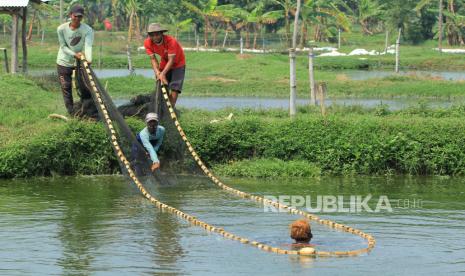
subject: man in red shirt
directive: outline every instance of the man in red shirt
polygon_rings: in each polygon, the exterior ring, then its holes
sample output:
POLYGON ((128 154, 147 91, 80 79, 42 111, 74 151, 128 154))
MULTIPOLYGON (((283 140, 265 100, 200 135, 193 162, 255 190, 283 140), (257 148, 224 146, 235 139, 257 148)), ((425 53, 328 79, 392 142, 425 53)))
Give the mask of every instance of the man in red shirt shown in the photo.
POLYGON ((169 98, 171 103, 174 107, 176 103, 178 95, 181 93, 185 74, 185 59, 184 52, 180 44, 173 37, 163 34, 168 31, 157 23, 151 23, 148 27, 148 38, 144 41, 144 45, 146 52, 150 57, 152 66, 155 74, 156 79, 161 80, 163 84, 168 85, 170 91, 169 98), (160 58, 160 64, 155 55, 156 53, 160 58))

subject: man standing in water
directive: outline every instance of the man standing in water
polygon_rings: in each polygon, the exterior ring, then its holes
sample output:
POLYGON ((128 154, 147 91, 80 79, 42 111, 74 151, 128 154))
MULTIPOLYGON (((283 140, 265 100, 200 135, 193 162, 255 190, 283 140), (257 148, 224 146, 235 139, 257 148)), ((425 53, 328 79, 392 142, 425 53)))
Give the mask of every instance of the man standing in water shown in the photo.
POLYGON ((59 44, 60 47, 58 52, 57 61, 57 69, 63 95, 64 103, 68 113, 73 116, 72 76, 73 72, 76 66, 75 62, 80 60, 84 49, 85 57, 89 63, 93 60, 92 59, 93 29, 85 23, 81 23, 84 15, 84 10, 80 5, 76 5, 71 8, 70 15, 71 21, 60 25, 57 29, 59 44))
POLYGON ((159 119, 157 113, 148 113, 145 118, 146 126, 142 131, 137 134, 137 139, 144 147, 148 153, 152 162, 151 170, 153 171, 157 170, 160 166, 160 162, 158 158, 157 152, 162 144, 165 131, 164 127, 159 125, 159 119))
POLYGON ((169 98, 172 105, 174 107, 176 103, 178 95, 181 93, 185 74, 185 59, 184 52, 181 46, 175 38, 164 34, 168 30, 162 27, 157 23, 153 23, 148 26, 148 38, 145 40, 144 45, 146 52, 150 57, 152 66, 157 80, 160 80, 163 84, 167 85, 170 91, 169 98), (156 54, 160 56, 161 62, 159 63, 155 55, 156 54))

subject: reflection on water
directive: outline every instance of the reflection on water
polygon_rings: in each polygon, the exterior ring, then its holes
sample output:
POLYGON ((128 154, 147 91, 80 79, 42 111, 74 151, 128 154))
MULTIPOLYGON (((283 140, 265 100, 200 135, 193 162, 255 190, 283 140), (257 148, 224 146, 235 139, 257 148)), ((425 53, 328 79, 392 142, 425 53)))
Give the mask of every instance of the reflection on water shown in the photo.
MULTIPOLYGON (((223 273, 234 274, 260 273, 272 275, 318 273, 333 275, 342 271, 352 275, 382 273, 394 275, 429 273, 445 274, 465 272, 464 242, 465 226, 465 185, 462 179, 398 177, 394 178, 334 178, 264 181, 241 179, 227 179, 226 181, 247 192, 264 195, 297 195, 314 197, 318 195, 342 195, 347 202, 350 195, 387 195, 391 201, 394 213, 329 213, 320 215, 361 229, 376 236, 377 246, 371 254, 354 258, 303 258, 266 253, 249 246, 224 239, 187 223, 168 213, 162 213, 141 196, 123 177, 79 177, 75 178, 62 178, 0 181, 0 274, 12 275, 37 274, 157 274, 161 273, 210 275, 223 273), (404 205, 407 200, 422 199, 422 207, 404 205)), ((237 234, 273 245, 289 245, 288 225, 296 216, 266 212, 256 203, 237 198, 218 189, 205 178, 177 176, 171 180, 172 185, 151 186, 152 193, 162 201, 213 224, 237 234)), ((321 250, 345 250, 363 247, 365 241, 356 236, 312 224, 315 237, 312 241, 321 250)))

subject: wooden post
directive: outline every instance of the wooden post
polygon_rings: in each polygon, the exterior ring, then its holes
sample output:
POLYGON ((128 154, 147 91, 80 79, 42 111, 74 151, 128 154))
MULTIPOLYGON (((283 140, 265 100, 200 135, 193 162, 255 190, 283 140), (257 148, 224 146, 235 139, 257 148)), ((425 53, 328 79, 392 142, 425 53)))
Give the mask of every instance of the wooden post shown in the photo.
POLYGON ((296 114, 296 56, 295 49, 291 48, 289 49, 290 65, 290 92, 289 113, 291 117, 295 116, 296 114))
POLYGON ((134 69, 132 65, 131 53, 129 43, 127 46, 127 50, 128 66, 128 71, 129 69, 131 76, 134 72, 134 69))
POLYGON ((438 34, 439 32, 438 41, 438 49, 441 54, 442 52, 442 48, 443 30, 443 0, 439 0, 439 10, 438 27, 438 34))
POLYGON ((41 44, 45 43, 44 42, 45 36, 45 31, 46 30, 42 29, 41 44))
POLYGON ((309 75, 310 95, 310 104, 315 106, 316 102, 315 84, 314 75, 314 55, 313 46, 310 46, 308 57, 309 69, 309 75))
POLYGON ((9 67, 8 62, 7 49, 5 48, 1 48, 0 50, 2 50, 4 54, 4 58, 5 72, 8 73, 9 73, 9 67))
POLYGON ((292 47, 289 51, 290 63, 290 102, 289 104, 290 110, 289 110, 291 118, 295 116, 297 112, 296 107, 296 99, 297 95, 296 86, 296 48, 297 40, 298 26, 299 16, 301 4, 301 0, 297 0, 297 6, 295 15, 294 20, 294 27, 292 41, 292 47))
POLYGON ((339 27, 338 32, 338 51, 341 47, 341 30, 339 27))
POLYGON ((265 46, 265 40, 263 36, 262 39, 262 47, 263 53, 266 53, 265 46))
POLYGON ((243 39, 241 35, 240 42, 240 53, 242 56, 243 52, 243 39))
POLYGON ((18 11, 15 11, 12 15, 12 32, 11 30, 12 41, 11 66, 11 73, 14 74, 17 72, 18 66, 18 23, 19 25, 18 11))
POLYGON ((102 58, 102 51, 103 45, 102 47, 102 43, 101 41, 99 48, 99 53, 98 64, 98 68, 101 69, 102 61, 101 62, 102 58))
POLYGON ((389 30, 386 30, 385 45, 385 53, 386 55, 388 50, 389 44, 388 46, 389 42, 389 30))
POLYGON ((222 48, 225 48, 228 35, 229 31, 228 33, 228 29, 227 31, 226 29, 224 38, 222 48))
POLYGON ((21 31, 23 59, 22 60, 22 70, 24 74, 26 74, 28 70, 27 66, 28 62, 28 58, 27 41, 26 31, 27 25, 27 7, 24 7, 22 11, 23 11, 22 16, 22 31, 21 31))
POLYGON ((398 37, 396 43, 396 57, 395 72, 398 73, 399 73, 400 57, 400 41, 401 33, 402 29, 400 27, 398 37))
POLYGON ((320 105, 321 112, 322 116, 326 116, 326 110, 325 101, 327 90, 327 86, 325 82, 318 83, 318 87, 317 89, 318 93, 318 97, 320 105))

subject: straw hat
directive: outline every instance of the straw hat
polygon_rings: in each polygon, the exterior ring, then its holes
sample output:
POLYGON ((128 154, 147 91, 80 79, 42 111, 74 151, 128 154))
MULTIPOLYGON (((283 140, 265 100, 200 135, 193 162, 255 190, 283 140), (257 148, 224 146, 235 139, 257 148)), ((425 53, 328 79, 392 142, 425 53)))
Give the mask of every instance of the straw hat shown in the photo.
POLYGON ((158 23, 152 23, 150 24, 149 25, 147 29, 147 33, 158 32, 166 32, 169 30, 163 27, 158 23))

